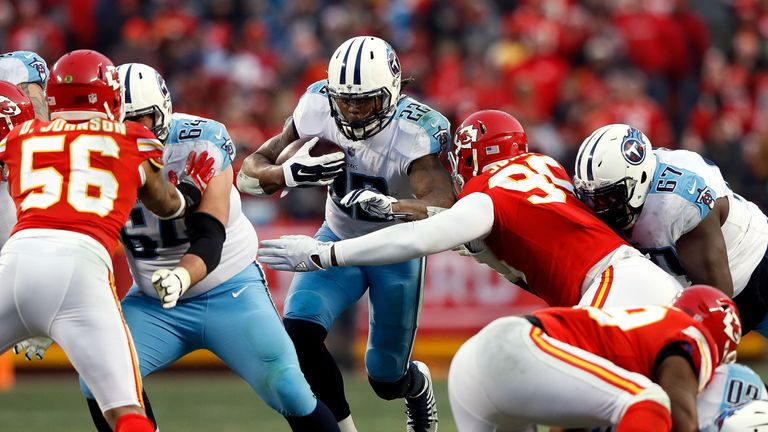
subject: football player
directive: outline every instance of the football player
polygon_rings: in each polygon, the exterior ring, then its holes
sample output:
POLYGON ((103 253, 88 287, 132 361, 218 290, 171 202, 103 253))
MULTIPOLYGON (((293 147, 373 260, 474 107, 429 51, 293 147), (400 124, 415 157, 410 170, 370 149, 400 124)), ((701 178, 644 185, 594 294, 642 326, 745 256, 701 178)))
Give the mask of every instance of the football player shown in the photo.
POLYGON ((633 245, 648 253, 657 264, 686 283, 704 283, 715 286, 733 297, 740 311, 745 333, 754 329, 768 336, 768 221, 760 209, 731 190, 717 166, 693 152, 681 150, 652 149, 650 141, 640 130, 624 124, 612 124, 597 129, 582 143, 577 156, 574 181, 576 193, 602 219, 615 229, 623 232, 633 245))
MULTIPOLYGON (((526 132, 514 117, 502 111, 484 110, 471 115, 457 128, 454 148, 450 155, 455 186, 460 192, 458 202, 450 208, 424 220, 394 226, 360 237, 334 242, 323 242, 304 236, 285 236, 280 239, 263 241, 259 252, 261 261, 278 270, 301 271, 324 269, 350 265, 379 265, 443 251, 465 244, 469 254, 553 306, 591 305, 596 307, 665 304, 682 288, 677 282, 617 235, 572 194, 572 185, 563 167, 548 156, 528 152, 526 132)), ((322 278, 326 271, 316 273, 322 278)))
MULTIPOLYGON (((258 239, 253 226, 242 213, 239 194, 233 187, 233 170, 231 166, 235 151, 225 126, 215 120, 172 112, 171 96, 161 75, 148 65, 130 62, 117 68, 125 90, 126 119, 145 124, 163 143, 163 176, 171 181, 177 179, 189 154, 207 152, 213 156, 215 173, 198 208, 184 219, 168 220, 154 216, 145 205, 137 202, 121 232, 121 238, 135 283, 122 302, 122 310, 135 342, 142 377, 164 368, 188 353, 198 349, 209 349, 245 380, 268 405, 284 416, 294 431, 338 431, 338 426, 328 408, 314 396, 301 372, 295 351, 270 297, 263 271, 255 260, 258 239)), ((85 381, 80 380, 98 431, 109 430, 85 381)))
MULTIPOLYGON (((131 336, 124 324, 114 289, 111 262, 119 231, 138 197, 154 213, 163 218, 181 217, 200 203, 201 194, 213 173, 205 168, 209 162, 202 153, 198 165, 193 154, 187 161, 187 168, 200 167, 200 172, 184 170, 178 188, 160 177, 162 145, 144 126, 122 123, 123 101, 118 73, 108 58, 94 51, 80 50, 66 54, 55 63, 49 89, 49 108, 53 121, 29 120, 14 128, 0 143, 0 158, 7 166, 10 192, 18 210, 18 221, 0 256, 0 352, 26 338, 50 337, 61 346, 76 369, 92 389, 100 410, 115 431, 154 431, 154 426, 144 415, 139 372, 131 336)), ((32 103, 17 89, 13 87, 2 95, 22 107, 32 103)))
MULTIPOLYGON (((328 65, 328 79, 313 83, 301 98, 281 134, 270 139, 245 160, 238 177, 240 191, 256 195, 270 194, 282 188, 330 185, 325 208, 325 221, 314 237, 321 241, 332 241, 357 237, 400 222, 426 218, 433 209, 449 207, 454 201, 449 179, 437 155, 449 142, 449 124, 445 117, 428 106, 401 93, 403 81, 398 57, 387 41, 371 36, 358 36, 345 41, 333 54, 328 65), (316 157, 301 150, 280 166, 274 163, 286 145, 305 137, 321 137, 339 144, 346 154, 346 163, 342 152, 316 157)), ((324 341, 336 317, 359 300, 368 290, 371 315, 365 363, 370 385, 379 397, 388 400, 406 398, 407 431, 430 432, 437 429, 437 412, 428 367, 423 363, 410 360, 420 312, 425 259, 412 255, 381 265, 331 269, 327 272, 297 275, 290 286, 284 309, 284 324, 296 347, 303 371, 316 394, 331 408, 343 431, 355 431, 347 400, 344 395, 342 376, 324 341)), ((303 150, 315 144, 311 139, 303 150)))
MULTIPOLYGON (((45 94, 46 85, 50 74, 46 63, 40 56, 33 52, 25 51, 15 51, 0 55, 0 80, 6 81, 16 85, 28 96, 32 104, 35 116, 38 120, 45 121, 49 120, 48 109, 45 94)), ((16 209, 9 194, 5 193, 6 187, 2 187, 3 191, 0 195, 0 246, 7 240, 16 221, 16 209)), ((8 111, 0 100, 0 117, 14 117, 13 111, 8 111)))
POLYGON ((680 292, 669 305, 626 308, 552 308, 537 310, 530 315, 500 318, 490 324, 462 345, 452 361, 448 379, 449 396, 458 431, 529 431, 533 423, 573 428, 597 425, 615 425, 618 432, 643 431, 698 430, 697 395, 710 381, 718 365, 734 362, 741 329, 738 312, 732 300, 715 288, 698 284, 680 292))
MULTIPOLYGON (((723 418, 753 399, 764 401, 768 400, 768 392, 760 376, 754 371, 745 365, 736 363, 728 363, 717 367, 711 380, 697 398, 696 405, 699 429, 703 432, 718 432, 723 418)), ((613 427, 591 429, 591 432, 611 432, 617 430, 613 427)))

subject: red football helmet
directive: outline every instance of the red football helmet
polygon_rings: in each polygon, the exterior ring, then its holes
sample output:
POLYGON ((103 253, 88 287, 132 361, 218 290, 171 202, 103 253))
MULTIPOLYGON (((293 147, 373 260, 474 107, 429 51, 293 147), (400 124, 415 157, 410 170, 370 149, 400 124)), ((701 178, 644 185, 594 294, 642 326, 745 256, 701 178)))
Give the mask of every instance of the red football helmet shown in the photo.
POLYGON ((0 81, 0 139, 4 138, 14 127, 19 125, 24 122, 35 118, 35 112, 31 101, 26 94, 15 85, 9 82, 4 81, 0 81))
POLYGON ((714 348, 718 350, 717 358, 721 359, 721 363, 733 363, 736 358, 736 348, 740 341, 742 328, 738 310, 732 299, 716 288, 706 285, 693 285, 677 294, 672 302, 673 306, 685 312, 703 325, 709 332, 716 344, 714 348))
POLYGON ((120 84, 118 72, 110 59, 96 51, 88 50, 76 50, 62 56, 53 66, 51 70, 51 75, 47 88, 49 110, 52 118, 77 119, 84 119, 95 116, 91 113, 104 113, 108 119, 123 121, 123 90, 120 84))
POLYGON ((485 167, 492 163, 508 159, 528 152, 527 143, 527 136, 521 124, 511 115, 505 112, 497 110, 484 110, 473 113, 468 117, 457 127, 454 138, 454 145, 448 157, 451 167, 453 180, 457 193, 461 191, 465 182, 482 172, 485 167))

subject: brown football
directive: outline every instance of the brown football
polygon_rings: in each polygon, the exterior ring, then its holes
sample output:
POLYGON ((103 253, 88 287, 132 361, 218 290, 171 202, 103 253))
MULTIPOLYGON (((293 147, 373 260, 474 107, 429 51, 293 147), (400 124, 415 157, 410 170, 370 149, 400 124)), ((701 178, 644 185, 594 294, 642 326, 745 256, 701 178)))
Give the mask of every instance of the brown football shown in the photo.
MULTIPOLYGON (((319 138, 318 142, 315 145, 309 152, 310 156, 315 156, 315 157, 336 152, 343 151, 341 147, 335 143, 325 138, 319 138)), ((308 141, 314 137, 303 137, 305 138, 300 138, 294 141, 285 147, 278 157, 275 163, 276 165, 280 165, 290 158, 292 156, 308 141)))

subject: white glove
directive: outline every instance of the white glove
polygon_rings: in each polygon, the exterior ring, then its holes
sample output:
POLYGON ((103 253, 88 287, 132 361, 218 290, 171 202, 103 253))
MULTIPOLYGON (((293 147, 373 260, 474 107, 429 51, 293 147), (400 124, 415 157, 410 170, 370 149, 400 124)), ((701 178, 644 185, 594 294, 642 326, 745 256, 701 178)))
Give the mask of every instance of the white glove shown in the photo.
POLYGON ((33 337, 13 345, 14 354, 19 354, 24 352, 27 360, 31 361, 35 358, 43 360, 46 350, 52 345, 54 341, 47 337, 33 337))
POLYGON ((157 270, 152 274, 151 281, 161 301, 162 307, 166 309, 173 308, 179 299, 190 287, 191 279, 188 271, 182 267, 176 267, 172 270, 164 269, 157 270))
POLYGON ((397 199, 383 194, 374 189, 366 188, 352 190, 341 199, 340 204, 349 207, 359 203, 360 208, 368 214, 377 218, 388 220, 403 219, 410 215, 410 213, 393 213, 392 208, 392 204, 398 201, 397 199))
POLYGON ((334 242, 321 242, 309 236, 297 235, 286 235, 277 239, 265 240, 261 241, 258 253, 259 260, 270 268, 276 270, 299 272, 308 272, 331 267, 331 249, 334 242))
POLYGON ((286 187, 300 187, 323 186, 331 184, 336 176, 337 176, 343 171, 345 163, 345 155, 341 151, 314 157, 308 153, 318 142, 317 136, 308 141, 292 156, 282 164, 286 187))

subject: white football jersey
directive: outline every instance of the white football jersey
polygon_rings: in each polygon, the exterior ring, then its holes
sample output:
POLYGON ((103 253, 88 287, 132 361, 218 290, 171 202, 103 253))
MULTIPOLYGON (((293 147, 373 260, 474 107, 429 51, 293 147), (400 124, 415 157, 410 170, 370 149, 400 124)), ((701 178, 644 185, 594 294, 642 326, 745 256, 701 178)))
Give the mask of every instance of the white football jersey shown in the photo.
MULTIPOLYGON (((45 62, 40 56, 33 52, 27 51, 15 51, 0 55, 0 80, 7 81, 17 85, 24 83, 36 83, 45 88, 49 77, 49 71, 45 62)), ((11 231, 17 220, 16 213, 16 208, 7 189, 7 184, 0 186, 0 246, 5 243, 9 236, 11 231)))
POLYGON ((714 421, 720 412, 749 400, 768 400, 768 393, 762 380, 753 370, 746 366, 739 364, 719 365, 716 370, 713 378, 704 390, 699 395, 697 399, 697 410, 700 431, 713 432, 717 431, 714 421))
MULTIPOLYGON (((756 266, 762 258, 768 246, 768 220, 758 207, 733 192, 723 178, 719 168, 696 153, 684 150, 670 151, 656 148, 657 165, 642 212, 632 230, 630 239, 631 243, 646 253, 659 265, 675 277, 684 274, 674 248, 678 239, 696 227, 709 213, 718 197, 727 197, 729 202, 729 213, 726 221, 721 227, 726 246, 734 288, 734 296, 743 290, 756 266)), ((681 280, 686 286, 690 281, 681 280)))
POLYGON ((350 140, 342 134, 331 115, 326 87, 327 81, 323 80, 312 84, 301 98, 293 114, 293 121, 300 137, 320 137, 328 139, 340 145, 346 153, 346 172, 335 179, 329 191, 325 209, 325 219, 332 231, 342 239, 357 237, 398 222, 388 222, 369 215, 355 206, 348 208, 338 203, 350 190, 361 188, 373 188, 386 195, 401 199, 415 198, 409 182, 409 167, 414 160, 446 149, 450 141, 450 126, 448 120, 437 111, 407 96, 402 96, 397 103, 397 109, 391 122, 382 130, 368 139, 357 141, 350 140))
MULTIPOLYGON (((151 275, 157 269, 174 267, 190 246, 186 231, 184 219, 160 220, 138 201, 131 213, 128 221, 121 232, 121 240, 124 246, 134 280, 145 294, 157 298, 157 294, 151 283, 151 275)), ((224 125, 216 121, 186 114, 173 113, 170 130, 163 154, 163 172, 166 178, 183 172, 188 155, 192 151, 199 153, 206 151, 215 158, 214 167, 217 175, 231 164, 235 154, 234 148, 224 125)), ((202 280, 190 288, 183 297, 191 297, 204 293, 229 279, 254 262, 258 246, 258 238, 252 225, 242 212, 239 192, 233 187, 230 193, 230 206, 229 219, 226 225, 226 238, 223 248, 220 264, 202 280)))

